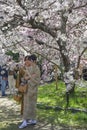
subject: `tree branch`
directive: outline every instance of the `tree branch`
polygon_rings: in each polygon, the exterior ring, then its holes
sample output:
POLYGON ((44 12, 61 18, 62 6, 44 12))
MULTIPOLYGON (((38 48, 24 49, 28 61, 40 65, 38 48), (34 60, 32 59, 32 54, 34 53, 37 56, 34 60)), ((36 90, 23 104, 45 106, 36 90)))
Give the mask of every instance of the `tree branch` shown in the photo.
POLYGON ((74 7, 73 8, 74 10, 82 8, 87 6, 87 3, 85 3, 85 4, 80 6, 74 7))
POLYGON ((17 26, 25 24, 24 23, 24 22, 21 15, 18 15, 14 14, 13 19, 10 20, 3 24, 4 25, 0 27, 0 28, 4 34, 5 32, 6 34, 6 31, 10 30, 17 27, 17 26), (4 29, 3 30, 4 27, 8 27, 4 29), (9 27, 7 26, 10 25, 9 27))
POLYGON ((37 29, 39 29, 49 34, 53 37, 55 38, 57 34, 56 33, 56 29, 50 28, 43 23, 39 22, 36 22, 34 18, 31 17, 29 21, 29 22, 32 26, 32 28, 37 29))
POLYGON ((47 47, 60 51, 59 48, 49 45, 46 44, 46 43, 36 39, 34 40, 40 45, 44 45, 44 43, 47 47))
POLYGON ((77 67, 78 70, 80 63, 82 55, 84 54, 87 49, 87 47, 85 48, 83 49, 85 50, 83 50, 78 58, 77 67))
POLYGON ((27 10, 26 7, 22 4, 22 0, 16 0, 16 1, 21 8, 26 11, 27 14, 27 10))
POLYGON ((28 36, 29 38, 36 41, 37 43, 37 44, 41 45, 45 45, 50 48, 60 51, 59 48, 49 45, 42 41, 37 39, 35 39, 31 36, 28 36))
POLYGON ((7 2, 1 1, 0 0, 0 4, 4 4, 10 6, 7 2))

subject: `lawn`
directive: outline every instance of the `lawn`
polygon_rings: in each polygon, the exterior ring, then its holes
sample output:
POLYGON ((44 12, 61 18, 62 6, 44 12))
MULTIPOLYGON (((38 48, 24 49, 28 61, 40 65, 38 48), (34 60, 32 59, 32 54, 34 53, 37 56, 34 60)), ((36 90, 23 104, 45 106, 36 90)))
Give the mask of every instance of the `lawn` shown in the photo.
POLYGON ((66 107, 66 93, 65 95, 66 90, 65 86, 63 82, 59 81, 58 83, 58 87, 57 91, 56 88, 55 83, 47 84, 44 85, 39 87, 38 99, 38 103, 37 105, 39 109, 38 110, 38 115, 40 119, 46 120, 50 122, 53 122, 54 124, 58 124, 66 126, 78 128, 87 129, 87 98, 87 87, 82 87, 76 86, 74 94, 70 95, 70 102, 67 110, 66 107))

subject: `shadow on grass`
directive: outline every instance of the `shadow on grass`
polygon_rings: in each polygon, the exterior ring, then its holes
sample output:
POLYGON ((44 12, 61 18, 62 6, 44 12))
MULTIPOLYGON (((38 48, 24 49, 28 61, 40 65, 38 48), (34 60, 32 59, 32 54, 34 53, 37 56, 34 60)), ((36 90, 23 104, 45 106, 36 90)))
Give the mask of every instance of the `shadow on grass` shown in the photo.
MULTIPOLYGON (((23 129, 26 130, 74 130, 66 126, 61 126, 63 125, 59 126, 56 126, 52 123, 38 122, 40 123, 36 123, 38 124, 34 126, 28 126, 25 128, 23 129)), ((10 123, 12 124, 8 124, 10 125, 0 129, 1 130, 19 130, 18 125, 20 124, 16 124, 10 123)), ((77 129, 75 130, 79 130, 81 129, 77 129)), ((85 130, 85 129, 84 128, 84 130, 85 130)))

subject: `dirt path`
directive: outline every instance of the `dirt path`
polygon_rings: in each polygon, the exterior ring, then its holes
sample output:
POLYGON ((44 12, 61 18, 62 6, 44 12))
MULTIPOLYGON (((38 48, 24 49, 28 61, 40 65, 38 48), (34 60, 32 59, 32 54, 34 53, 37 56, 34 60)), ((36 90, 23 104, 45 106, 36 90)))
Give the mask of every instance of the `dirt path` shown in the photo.
MULTIPOLYGON (((12 98, 11 100, 9 96, 6 97, 0 97, 0 130, 19 130, 18 125, 21 123, 22 119, 21 115, 20 114, 20 105, 18 105, 12 98)), ((56 128, 54 129, 54 128, 52 129, 53 125, 52 127, 49 123, 38 122, 40 123, 36 123, 38 124, 34 126, 29 126, 25 128, 25 130, 60 130, 56 128)))

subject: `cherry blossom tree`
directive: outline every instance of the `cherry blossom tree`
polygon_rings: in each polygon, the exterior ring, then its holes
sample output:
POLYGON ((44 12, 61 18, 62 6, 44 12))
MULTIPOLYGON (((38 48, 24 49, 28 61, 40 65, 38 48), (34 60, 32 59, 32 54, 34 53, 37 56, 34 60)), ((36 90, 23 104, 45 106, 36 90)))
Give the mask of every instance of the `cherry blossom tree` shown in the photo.
POLYGON ((45 58, 51 62, 57 65, 60 70, 64 73, 64 80, 66 84, 67 92, 69 92, 72 88, 72 82, 75 82, 73 78, 71 73, 72 71, 72 66, 74 63, 74 68, 79 68, 79 65, 82 57, 87 54, 87 5, 87 1, 85 0, 32 0, 4 0, 0 0, 0 41, 2 45, 2 47, 6 50, 11 50, 13 49, 17 51, 25 51, 29 53, 35 53, 45 58))

